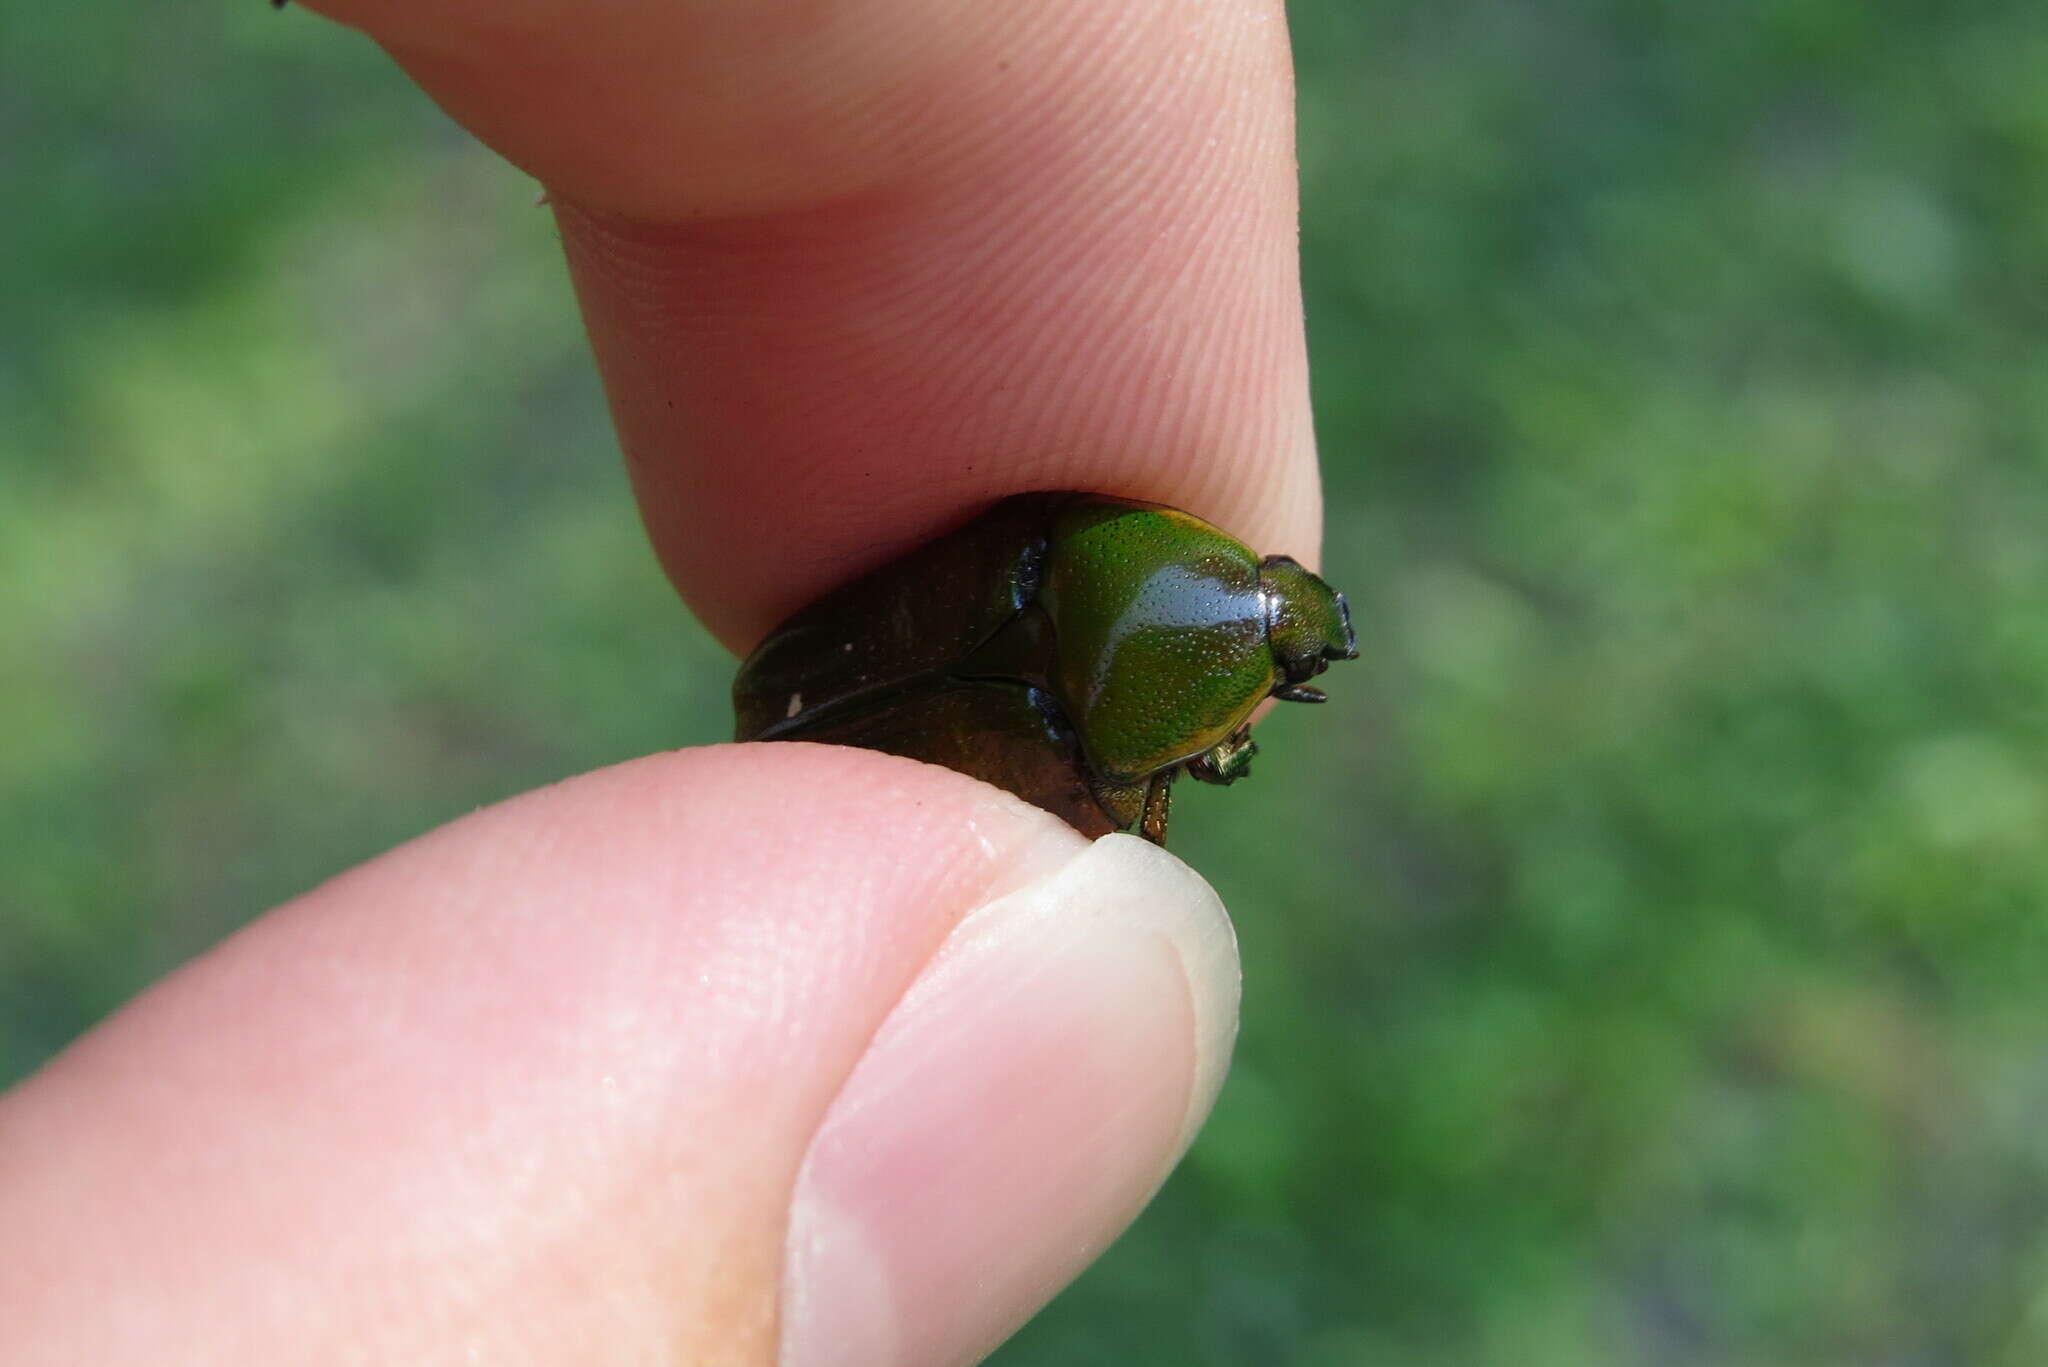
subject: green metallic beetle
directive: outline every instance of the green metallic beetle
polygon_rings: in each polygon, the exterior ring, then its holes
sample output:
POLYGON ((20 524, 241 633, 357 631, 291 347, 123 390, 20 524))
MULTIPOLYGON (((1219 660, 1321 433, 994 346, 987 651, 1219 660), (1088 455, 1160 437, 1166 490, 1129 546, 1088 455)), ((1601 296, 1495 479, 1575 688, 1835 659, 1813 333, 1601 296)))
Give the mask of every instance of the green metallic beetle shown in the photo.
POLYGON ((812 740, 878 750, 937 763, 1005 788, 1093 836, 1134 826, 1153 843, 1165 843, 1172 781, 1182 770, 1201 782, 1228 784, 1247 775, 1254 750, 1249 716, 1265 697, 1320 703, 1326 695, 1307 683, 1333 660, 1357 658, 1346 599, 1287 556, 1265 557, 1189 513, 1153 504, 1083 493, 1036 493, 1006 498, 972 522, 825 596, 783 623, 745 661, 733 686, 738 740, 812 740))

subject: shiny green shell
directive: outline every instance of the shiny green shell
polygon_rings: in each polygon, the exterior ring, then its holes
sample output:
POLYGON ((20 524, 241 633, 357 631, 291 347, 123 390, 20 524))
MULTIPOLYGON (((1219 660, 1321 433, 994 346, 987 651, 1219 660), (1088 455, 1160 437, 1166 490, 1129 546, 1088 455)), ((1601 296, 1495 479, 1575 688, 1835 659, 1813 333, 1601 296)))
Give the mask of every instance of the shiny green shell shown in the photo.
POLYGON ((1343 597, 1287 557, 1263 558, 1208 523, 1179 510, 1100 495, 1048 492, 1008 498, 964 526, 819 599, 776 629, 743 665, 733 687, 738 740, 799 739, 861 746, 938 763, 1004 787, 1094 835, 1131 826, 1163 843, 1171 781, 1182 771, 1206 782, 1229 783, 1249 770, 1249 715, 1265 697, 1322 701, 1306 681, 1334 659, 1355 658, 1355 641, 1343 597))

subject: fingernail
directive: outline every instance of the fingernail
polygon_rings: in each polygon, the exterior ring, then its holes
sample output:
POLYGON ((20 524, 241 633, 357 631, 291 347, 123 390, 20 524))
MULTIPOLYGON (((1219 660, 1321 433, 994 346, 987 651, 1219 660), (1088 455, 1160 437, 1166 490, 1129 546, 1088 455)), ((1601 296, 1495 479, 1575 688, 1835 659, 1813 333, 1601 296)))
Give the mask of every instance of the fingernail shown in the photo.
POLYGON ((808 1153, 794 1193, 783 1281, 781 1367, 909 1367, 977 1361, 1106 1248, 1152 1196, 1207 1114, 1226 1069, 1237 1021, 1238 967, 1233 932, 1213 891, 1179 860, 1135 838, 1106 836, 1049 877, 1008 894, 966 917, 888 1019, 832 1106, 808 1153))

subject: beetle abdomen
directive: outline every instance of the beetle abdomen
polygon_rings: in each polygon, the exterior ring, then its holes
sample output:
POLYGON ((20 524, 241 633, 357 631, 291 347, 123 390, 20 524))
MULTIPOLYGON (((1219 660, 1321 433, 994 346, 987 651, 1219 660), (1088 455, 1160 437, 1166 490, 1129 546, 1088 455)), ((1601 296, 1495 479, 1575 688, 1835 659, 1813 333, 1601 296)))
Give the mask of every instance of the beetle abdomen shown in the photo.
POLYGON ((1129 813, 1114 822, 1090 790, 1078 745, 1043 692, 1022 685, 931 676, 866 708, 845 708, 790 731, 772 731, 765 739, 793 739, 855 746, 941 765, 1006 790, 1063 819, 1086 835, 1097 836, 1130 823, 1129 813))
POLYGON ((1007 500, 965 526, 824 596, 783 623, 747 658, 734 682, 736 740, 754 740, 772 731, 780 738, 804 738, 802 723, 814 709, 838 709, 859 696, 893 688, 953 666, 987 642, 1035 593, 1051 496, 1026 496, 1007 500))

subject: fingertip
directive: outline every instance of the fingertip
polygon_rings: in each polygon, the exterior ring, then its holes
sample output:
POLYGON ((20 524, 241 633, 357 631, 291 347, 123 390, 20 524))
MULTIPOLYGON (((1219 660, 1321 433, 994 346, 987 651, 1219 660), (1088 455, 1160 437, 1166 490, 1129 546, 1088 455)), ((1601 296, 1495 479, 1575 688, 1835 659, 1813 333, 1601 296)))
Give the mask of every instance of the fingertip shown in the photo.
POLYGON ((1148 1201, 1208 1113, 1226 1067, 1237 1020, 1238 978, 1234 936, 1213 891, 1175 858, 1130 836, 1107 836, 1048 876, 978 909, 962 921, 878 1033, 813 1140, 793 1197, 783 1296, 782 1367, 913 1367, 979 1360, 1106 1247, 1148 1201))

